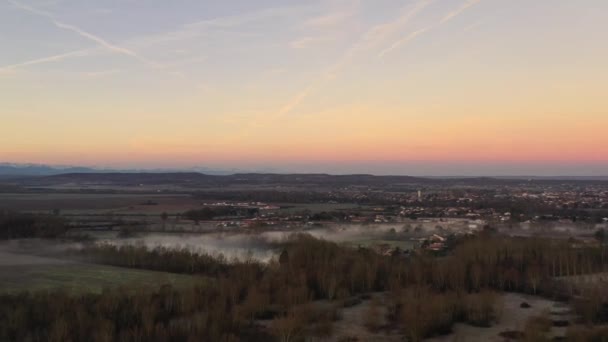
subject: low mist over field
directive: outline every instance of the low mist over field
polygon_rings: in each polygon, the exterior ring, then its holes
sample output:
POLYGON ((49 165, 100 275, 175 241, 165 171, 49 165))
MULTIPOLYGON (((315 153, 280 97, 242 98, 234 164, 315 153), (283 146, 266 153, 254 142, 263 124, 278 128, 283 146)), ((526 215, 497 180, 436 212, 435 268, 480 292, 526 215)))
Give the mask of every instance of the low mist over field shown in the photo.
POLYGON ((255 232, 223 232, 202 234, 184 233, 138 233, 130 237, 100 237, 93 240, 87 239, 83 242, 58 241, 39 239, 28 239, 0 242, 1 264, 6 265, 33 264, 54 264, 68 262, 71 258, 66 252, 81 249, 93 244, 106 244, 118 246, 144 246, 151 250, 157 247, 162 247, 168 249, 184 249, 197 254, 207 254, 213 256, 222 256, 229 260, 245 260, 251 258, 261 261, 266 262, 280 253, 283 245, 291 240, 295 234, 305 234, 323 240, 339 243, 367 246, 372 242, 383 241, 404 242, 406 246, 413 246, 413 241, 428 233, 421 232, 405 231, 403 225, 379 225, 341 224, 326 228, 311 228, 296 232, 289 230, 283 230, 255 232))
POLYGON ((64 264, 70 262, 66 257, 65 252, 71 249, 77 249, 82 248, 83 244, 75 242, 66 242, 37 239, 20 239, 22 240, 0 241, 0 266, 35 265, 51 265, 64 264))
MULTIPOLYGON (((262 261, 267 261, 280 253, 283 244, 290 241, 296 232, 287 230, 275 231, 240 233, 177 234, 143 234, 128 238, 121 238, 101 239, 96 243, 105 243, 120 246, 128 245, 145 246, 151 249, 162 247, 173 249, 186 249, 194 253, 205 254, 216 256, 222 255, 228 259, 235 259, 244 260, 248 258, 252 258, 262 261)), ((403 241, 408 241, 410 235, 403 235, 397 239, 395 227, 386 225, 380 226, 338 225, 330 228, 317 228, 302 230, 299 234, 306 234, 320 239, 338 243, 355 243, 364 244, 368 241, 380 240, 390 238, 403 241)))

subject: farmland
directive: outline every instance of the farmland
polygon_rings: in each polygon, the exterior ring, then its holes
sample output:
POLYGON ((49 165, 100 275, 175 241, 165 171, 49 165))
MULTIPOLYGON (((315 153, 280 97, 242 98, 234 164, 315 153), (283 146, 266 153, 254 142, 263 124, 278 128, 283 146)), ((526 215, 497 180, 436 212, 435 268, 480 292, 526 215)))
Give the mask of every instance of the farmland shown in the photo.
POLYGON ((0 250, 0 292, 7 293, 13 293, 25 291, 54 291, 59 290, 74 293, 101 293, 103 290, 122 287, 129 288, 154 288, 166 284, 171 284, 177 287, 192 286, 204 280, 200 277, 144 270, 140 270, 77 262, 73 260, 39 256, 0 250))
POLYGON ((204 280, 194 276, 181 275, 163 272, 149 271, 99 265, 83 264, 68 264, 64 265, 34 265, 0 266, 0 292, 15 293, 25 291, 55 291, 59 290, 74 293, 100 293, 105 290, 120 288, 128 288, 141 290, 147 288, 154 289, 161 285, 170 284, 178 288, 182 288, 194 285, 204 280))

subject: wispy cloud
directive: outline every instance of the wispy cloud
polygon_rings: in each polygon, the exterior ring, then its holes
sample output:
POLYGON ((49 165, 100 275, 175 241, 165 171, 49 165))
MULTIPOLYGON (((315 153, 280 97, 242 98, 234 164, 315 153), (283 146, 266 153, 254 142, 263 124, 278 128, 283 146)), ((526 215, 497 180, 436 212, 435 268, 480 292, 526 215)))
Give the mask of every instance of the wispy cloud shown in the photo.
MULTIPOLYGON (((354 44, 350 46, 336 62, 325 69, 311 82, 287 101, 287 102, 275 111, 269 113, 265 111, 256 113, 249 121, 251 124, 246 126, 242 126, 242 131, 238 134, 234 135, 234 139, 239 140, 247 139, 249 135, 254 127, 262 127, 285 116, 293 111, 312 94, 319 88, 328 82, 336 78, 339 72, 352 61, 353 58, 358 54, 376 47, 393 35, 401 31, 414 16, 433 0, 421 0, 413 5, 404 7, 400 16, 391 21, 376 25, 370 28, 360 35, 354 44)), ((318 20, 324 21, 329 19, 318 20)))
POLYGON ((431 4, 435 0, 423 0, 415 3, 404 8, 401 15, 392 21, 373 27, 365 33, 360 41, 355 47, 355 49, 368 49, 373 48, 386 42, 387 40, 403 31, 410 21, 431 4))
POLYGON ((480 20, 464 28, 463 32, 468 32, 472 31, 476 29, 484 24, 484 22, 480 20))
POLYGON ((306 88, 299 93, 294 97, 279 110, 275 117, 280 117, 285 115, 292 111, 295 107, 299 105, 315 88, 316 84, 311 84, 306 88))
POLYGON ((407 44, 412 41, 419 36, 437 27, 445 24, 452 20, 471 7, 481 2, 481 0, 466 0, 461 6, 442 17, 440 21, 432 25, 417 30, 410 33, 406 36, 398 40, 393 43, 388 47, 380 52, 378 56, 383 57, 393 51, 407 44))
POLYGON ((333 40, 333 38, 329 36, 310 36, 306 37, 303 37, 290 42, 290 47, 294 49, 304 49, 320 45, 321 44, 326 43, 333 40))
POLYGON ((328 42, 338 40, 340 36, 344 36, 346 31, 345 26, 351 22, 351 18, 355 16, 359 10, 359 1, 354 2, 349 2, 348 6, 332 10, 329 14, 325 9, 322 13, 306 19, 303 22, 298 28, 305 31, 304 35, 293 40, 288 45, 294 49, 304 49, 318 46, 328 42))
MULTIPOLYGON (((287 114, 293 110, 311 94, 317 87, 334 78, 337 73, 359 52, 372 49, 384 43, 389 39, 402 31, 410 22, 414 18, 421 12, 431 4, 434 0, 421 0, 409 6, 406 6, 399 17, 391 21, 371 27, 360 38, 344 55, 338 62, 323 72, 316 81, 297 94, 284 105, 273 118, 280 117, 287 114)), ((394 50, 412 41, 416 38, 433 29, 450 21, 471 7, 482 1, 480 0, 467 0, 459 7, 443 16, 438 23, 416 30, 397 40, 392 43, 386 48, 381 50, 378 54, 380 58, 394 50)))
POLYGON ((105 49, 112 52, 129 56, 149 66, 157 68, 162 67, 161 65, 145 58, 141 56, 134 51, 111 43, 104 39, 85 30, 73 25, 65 23, 59 20, 51 13, 37 9, 31 6, 25 5, 13 0, 7 0, 14 6, 28 12, 47 18, 51 23, 57 27, 77 34, 84 38, 94 42, 105 49))
POLYGON ((292 111, 310 95, 313 91, 327 82, 335 78, 338 72, 348 64, 349 64, 353 57, 359 53, 376 47, 389 38, 399 32, 420 12, 430 4, 434 0, 423 0, 404 8, 400 16, 393 20, 372 27, 363 33, 359 38, 343 55, 339 60, 321 73, 317 80, 298 93, 288 101, 285 105, 280 108, 276 114, 266 119, 275 119, 285 115, 292 111))
POLYGON ((63 60, 71 58, 87 56, 93 49, 83 49, 79 50, 70 52, 36 59, 0 67, 0 72, 6 72, 13 71, 17 69, 29 66, 53 62, 57 62, 63 60))
POLYGON ((309 19, 305 21, 303 26, 310 29, 321 30, 332 28, 336 27, 341 25, 355 14, 355 9, 347 9, 349 10, 338 11, 333 13, 320 15, 309 19))
POLYGON ((236 33, 233 30, 239 29, 248 24, 254 23, 266 20, 272 20, 276 18, 288 18, 299 14, 301 11, 306 9, 306 7, 299 6, 297 7, 283 7, 269 8, 238 14, 208 19, 201 20, 182 25, 171 30, 143 37, 139 37, 127 42, 129 46, 148 47, 167 42, 176 41, 183 41, 196 38, 218 32, 236 34, 246 36, 254 35, 254 33, 247 31, 236 33))
POLYGON ((481 2, 481 0, 468 0, 464 3, 458 8, 452 11, 447 14, 441 19, 440 24, 442 24, 446 23, 459 15, 471 7, 481 2))
POLYGON ((394 50, 408 43, 426 32, 431 29, 431 27, 427 27, 425 28, 419 29, 410 33, 402 39, 398 40, 395 42, 390 46, 380 52, 378 56, 382 57, 394 50))

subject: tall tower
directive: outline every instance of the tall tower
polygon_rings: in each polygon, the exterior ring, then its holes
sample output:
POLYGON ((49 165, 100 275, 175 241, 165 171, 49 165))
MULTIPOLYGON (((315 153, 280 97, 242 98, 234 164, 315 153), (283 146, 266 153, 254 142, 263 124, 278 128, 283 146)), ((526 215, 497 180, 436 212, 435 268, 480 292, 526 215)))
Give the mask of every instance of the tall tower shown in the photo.
POLYGON ((417 193, 418 199, 418 201, 422 201, 422 194, 420 190, 419 189, 417 193))

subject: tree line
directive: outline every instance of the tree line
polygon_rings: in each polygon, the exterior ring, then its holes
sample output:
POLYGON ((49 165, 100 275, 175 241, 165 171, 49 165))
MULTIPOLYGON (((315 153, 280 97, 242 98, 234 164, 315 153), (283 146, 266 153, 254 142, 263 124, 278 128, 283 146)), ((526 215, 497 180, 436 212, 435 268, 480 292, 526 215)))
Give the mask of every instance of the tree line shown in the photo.
MULTIPOLYGON (((281 247, 285 249, 279 259, 266 264, 250 260, 229 262, 225 259, 193 253, 187 250, 177 250, 158 247, 151 250, 145 247, 100 245, 82 250, 78 253, 112 265, 227 278, 239 283, 241 276, 254 282, 241 284, 245 294, 243 305, 248 317, 273 317, 314 300, 345 300, 356 295, 373 292, 387 292, 393 295, 393 317, 396 322, 402 322, 411 308, 420 308, 435 303, 427 299, 445 295, 442 301, 455 303, 448 322, 465 321, 488 325, 494 315, 489 307, 476 316, 463 314, 469 294, 490 293, 494 291, 515 291, 533 294, 568 295, 567 289, 555 286, 554 278, 586 274, 604 270, 605 254, 603 248, 580 246, 571 241, 530 238, 510 238, 487 235, 461 239, 447 256, 440 258, 424 253, 405 258, 398 256, 382 256, 366 248, 346 248, 330 242, 315 239, 306 235, 295 235, 281 247), (403 304, 415 298, 426 298, 415 305, 403 304), (413 297, 408 291, 417 291, 418 295, 413 297)), ((428 331, 437 331, 434 326, 428 331)))
MULTIPOLYGON (((75 296, 47 294, 27 294, 0 297, 0 340, 47 340, 78 341, 84 332, 95 332, 95 340, 141 341, 145 340, 178 341, 200 340, 227 341, 245 340, 252 341, 298 341, 307 337, 326 336, 331 333, 331 321, 337 319, 334 308, 320 309, 314 304, 322 299, 334 303, 346 303, 354 297, 377 292, 385 293, 388 299, 388 322, 414 341, 440 333, 448 333, 455 322, 465 322, 482 326, 490 326, 497 316, 498 291, 512 291, 551 296, 574 295, 566 288, 557 286, 554 278, 592 273, 604 270, 604 248, 591 247, 564 240, 500 237, 487 233, 480 236, 463 238, 454 242, 454 247, 446 256, 438 257, 422 252, 406 258, 399 254, 384 257, 366 248, 351 248, 297 233, 284 243, 279 257, 265 264, 254 260, 229 261, 224 258, 197 254, 184 249, 148 248, 137 246, 92 245, 77 252, 79 256, 97 262, 120 266, 205 276, 206 281, 192 289, 180 290, 167 287, 154 291, 135 291, 131 289, 108 291, 100 295, 75 296)), ((594 295, 595 302, 581 302, 579 311, 588 310, 589 322, 600 323, 604 321, 607 296, 594 295)))
POLYGON ((14 212, 12 211, 0 210, 0 239, 6 240, 10 239, 31 238, 53 238, 58 237, 66 233, 69 228, 67 221, 56 215, 50 215, 14 212))

